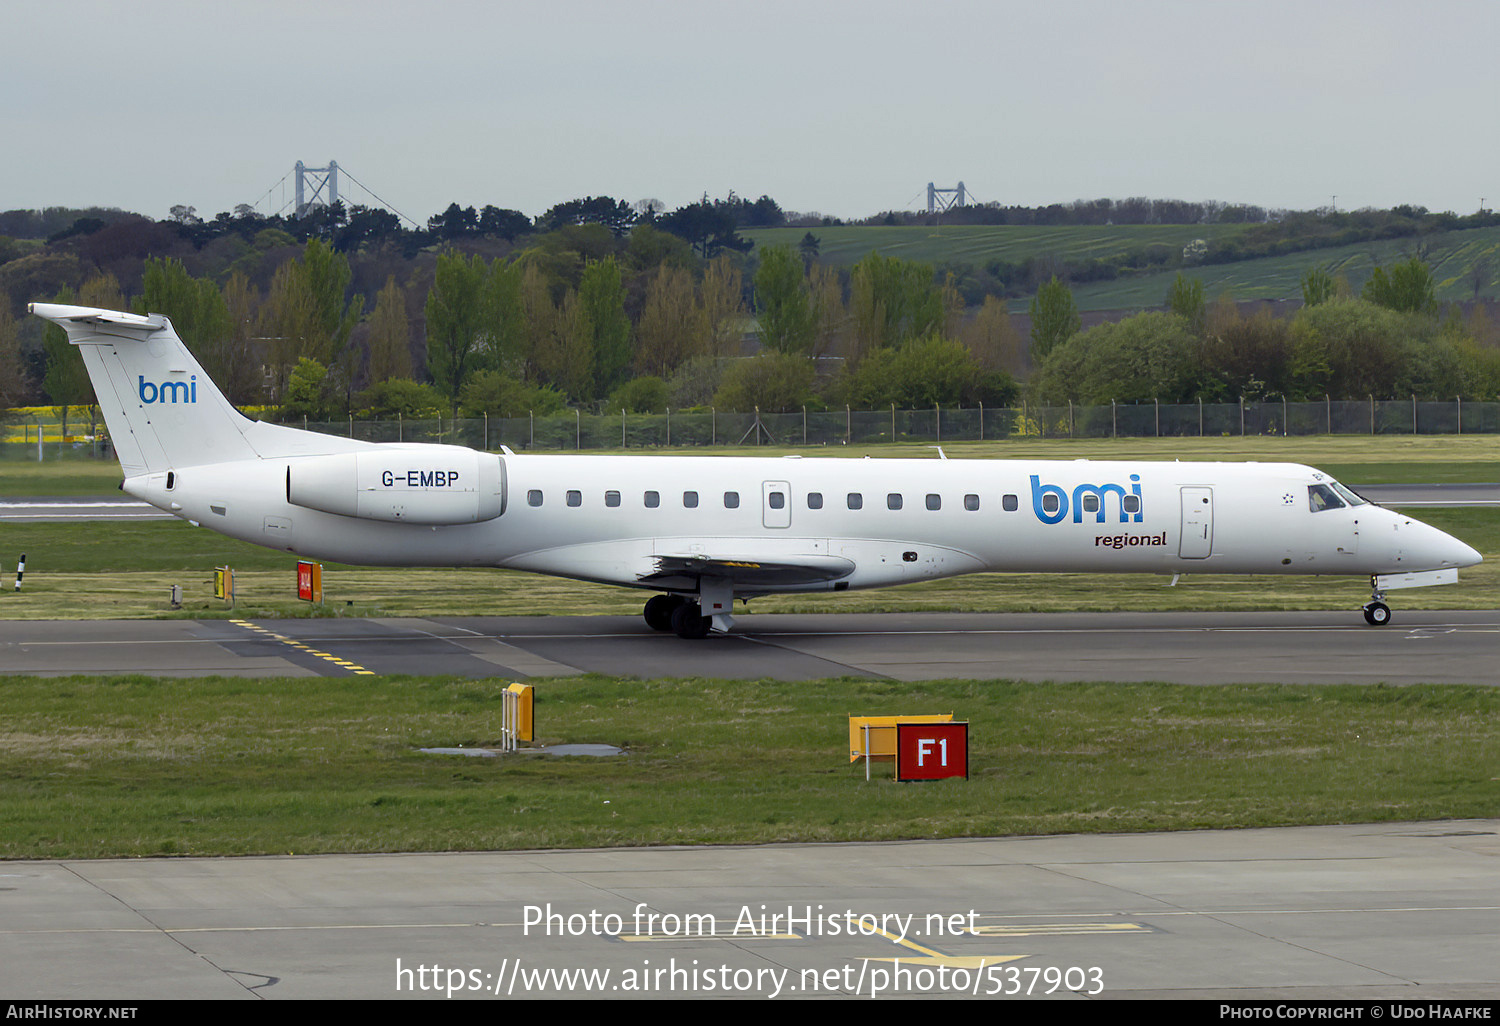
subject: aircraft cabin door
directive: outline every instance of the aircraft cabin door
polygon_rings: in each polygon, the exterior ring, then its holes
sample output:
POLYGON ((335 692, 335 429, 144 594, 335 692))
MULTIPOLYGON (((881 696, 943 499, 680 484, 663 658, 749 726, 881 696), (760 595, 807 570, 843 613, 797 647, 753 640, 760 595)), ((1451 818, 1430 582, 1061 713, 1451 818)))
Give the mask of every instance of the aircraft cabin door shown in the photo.
POLYGON ((1202 559, 1211 556, 1213 539, 1213 515, 1212 488, 1203 486, 1186 486, 1181 488, 1181 502, 1182 506, 1179 557, 1190 559, 1202 559))
POLYGON ((763 525, 767 528, 789 528, 791 519, 790 496, 789 483, 780 481, 765 481, 763 485, 763 525))

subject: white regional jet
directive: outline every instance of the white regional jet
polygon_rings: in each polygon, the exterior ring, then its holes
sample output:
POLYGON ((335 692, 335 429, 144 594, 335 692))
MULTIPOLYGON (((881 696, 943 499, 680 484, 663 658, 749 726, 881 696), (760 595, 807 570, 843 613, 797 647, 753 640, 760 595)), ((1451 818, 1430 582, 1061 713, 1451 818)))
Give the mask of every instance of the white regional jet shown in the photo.
POLYGON ((1370 575, 1373 594, 1363 613, 1372 626, 1389 622, 1385 589, 1453 583, 1459 567, 1481 562, 1479 552, 1440 530, 1368 502, 1324 473, 1296 464, 1188 462, 602 456, 492 454, 454 445, 369 443, 253 421, 240 414, 214 385, 163 316, 34 303, 30 311, 61 325, 83 356, 123 469, 123 490, 177 516, 229 536, 308 557, 361 565, 502 567, 658 591, 643 609, 647 624, 691 639, 730 629, 732 601, 770 593, 870 588, 986 571, 1370 575))

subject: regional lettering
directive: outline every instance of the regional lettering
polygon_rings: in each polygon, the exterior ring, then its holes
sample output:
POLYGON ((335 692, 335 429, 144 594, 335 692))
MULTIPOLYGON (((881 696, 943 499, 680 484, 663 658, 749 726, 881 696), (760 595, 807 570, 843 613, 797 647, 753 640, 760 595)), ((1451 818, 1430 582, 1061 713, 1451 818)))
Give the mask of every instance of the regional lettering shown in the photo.
POLYGON ((1166 533, 1156 535, 1129 535, 1095 536, 1095 547, 1107 547, 1117 549, 1142 546, 1166 546, 1166 533))
POLYGON ((455 486, 461 473, 455 470, 436 470, 432 471, 411 469, 405 472, 398 473, 387 470, 382 472, 381 482, 384 487, 394 487, 399 483, 406 488, 429 487, 437 487, 446 488, 455 486))

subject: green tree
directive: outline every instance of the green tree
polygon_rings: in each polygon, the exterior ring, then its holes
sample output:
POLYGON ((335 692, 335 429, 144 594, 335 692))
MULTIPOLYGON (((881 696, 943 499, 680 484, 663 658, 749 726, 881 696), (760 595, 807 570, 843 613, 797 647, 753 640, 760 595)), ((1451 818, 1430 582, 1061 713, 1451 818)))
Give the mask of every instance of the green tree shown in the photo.
POLYGON ((905 408, 931 408, 935 405, 952 406, 978 404, 1001 405, 1010 401, 1017 393, 1014 381, 1006 372, 986 369, 961 342, 933 334, 910 340, 898 348, 877 350, 847 372, 839 389, 845 402, 853 408, 874 409, 894 405, 905 408))
POLYGON ((391 275, 377 297, 376 304, 370 320, 369 347, 369 378, 373 385, 390 380, 409 379, 412 373, 410 346, 410 328, 407 316, 404 296, 396 283, 395 276, 391 275))
POLYGON ((538 386, 525 383, 512 374, 501 370, 485 369, 475 373, 464 385, 460 410, 465 417, 493 416, 506 417, 518 417, 534 414, 540 416, 561 412, 566 406, 566 396, 549 386, 538 386))
POLYGON ((489 269, 481 256, 467 257, 454 251, 438 256, 433 284, 429 290, 425 304, 428 372, 453 411, 457 409, 464 386, 473 373, 490 366, 490 333, 484 314, 484 295, 489 269))
POLYGON ((1336 292, 1334 279, 1331 273, 1323 267, 1311 267, 1304 275, 1301 282, 1301 290, 1305 307, 1315 306, 1333 298, 1336 292))
POLYGON ((24 388, 18 330, 8 302, 0 301, 0 411, 20 405, 24 394, 24 388))
POLYGON ((876 349, 895 347, 910 339, 943 331, 947 315, 942 289, 937 285, 932 265, 887 257, 873 251, 858 262, 851 271, 851 307, 854 341, 852 356, 856 361, 876 349))
POLYGON ((1075 334, 1051 352, 1031 383, 1033 393, 1042 403, 1061 404, 1070 400, 1088 404, 1107 404, 1113 400, 1124 402, 1186 402, 1196 398, 1199 340, 1182 318, 1155 310, 1115 323, 1106 323, 1075 334))
POLYGON ((720 387, 714 396, 713 405, 719 409, 747 412, 758 410, 763 413, 790 412, 798 410, 812 399, 815 372, 812 361, 804 355, 770 351, 750 359, 734 361, 725 372, 720 387))
POLYGON ((666 382, 657 376, 645 375, 627 381, 614 390, 606 405, 606 412, 647 413, 662 413, 670 404, 670 389, 666 382))
POLYGON ((1034 364, 1043 364, 1052 352, 1065 343, 1081 329, 1081 319, 1070 289, 1055 274, 1048 282, 1040 286, 1029 307, 1031 322, 1031 358, 1034 364))
POLYGON ((602 260, 589 262, 584 269, 578 291, 578 298, 583 318, 591 333, 589 345, 593 367, 592 381, 596 393, 608 394, 625 378, 631 357, 631 325, 625 309, 625 294, 620 266, 612 256, 602 260))
POLYGON ((445 396, 432 386, 419 383, 409 378, 389 378, 377 382, 357 395, 355 406, 362 418, 394 419, 398 417, 405 419, 425 419, 438 417, 447 405, 445 396))
POLYGON ((243 372, 234 365, 233 331, 228 306, 223 293, 211 280, 193 278, 179 260, 171 258, 153 259, 145 261, 142 293, 136 304, 138 312, 164 314, 170 319, 176 332, 215 383, 225 384, 243 372))
POLYGON ((755 277, 755 290, 760 335, 763 347, 770 352, 806 355, 811 349, 817 329, 817 318, 802 261, 795 254, 789 245, 763 247, 755 277))
POLYGON ((1183 318, 1195 334, 1202 334, 1205 326, 1207 309, 1203 282, 1196 278, 1189 279, 1179 271, 1168 293, 1166 305, 1171 312, 1183 318))
POLYGON ((321 362, 303 356, 290 371, 282 414, 286 417, 301 417, 318 420, 326 420, 331 411, 331 403, 328 391, 328 370, 321 362))
POLYGON ((1437 310, 1436 282, 1429 267, 1417 256, 1393 266, 1388 270, 1377 266, 1362 291, 1363 298, 1380 306, 1406 313, 1435 314, 1437 310))

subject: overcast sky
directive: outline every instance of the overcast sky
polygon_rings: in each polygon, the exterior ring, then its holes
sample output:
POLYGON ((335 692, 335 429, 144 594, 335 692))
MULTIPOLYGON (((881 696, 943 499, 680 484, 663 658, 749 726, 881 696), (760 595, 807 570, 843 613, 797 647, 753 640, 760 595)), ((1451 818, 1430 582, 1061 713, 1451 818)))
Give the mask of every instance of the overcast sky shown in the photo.
MULTIPOLYGON (((995 0, 694 0, 427 0, 166 2, 162 0, 0 0, 0 209, 103 205, 164 217, 172 204, 192 205, 203 218, 247 202, 270 214, 291 200, 294 162, 320 167, 332 159, 396 210, 421 222, 453 202, 514 208, 533 216, 570 197, 658 198, 672 208, 708 195, 772 196, 786 209, 852 217, 924 206, 927 182, 950 188, 962 179, 976 200, 1028 205, 1135 196, 1237 202, 1292 208, 1418 205, 1467 213, 1499 202, 1500 5, 1489 0, 1261 0, 1245 4, 1200 0, 995 0)), ((343 183, 349 202, 373 202, 356 184, 343 183)))

